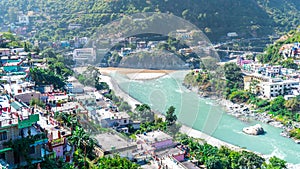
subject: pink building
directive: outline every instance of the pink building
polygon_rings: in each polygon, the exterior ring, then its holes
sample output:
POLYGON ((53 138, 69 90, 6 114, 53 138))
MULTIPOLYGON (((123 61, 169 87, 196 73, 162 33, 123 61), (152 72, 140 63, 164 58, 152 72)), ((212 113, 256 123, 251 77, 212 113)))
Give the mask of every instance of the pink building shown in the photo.
POLYGON ((152 132, 146 133, 137 135, 138 140, 140 140, 151 146, 156 150, 157 150, 174 146, 175 144, 173 142, 172 137, 161 131, 154 131, 152 132))

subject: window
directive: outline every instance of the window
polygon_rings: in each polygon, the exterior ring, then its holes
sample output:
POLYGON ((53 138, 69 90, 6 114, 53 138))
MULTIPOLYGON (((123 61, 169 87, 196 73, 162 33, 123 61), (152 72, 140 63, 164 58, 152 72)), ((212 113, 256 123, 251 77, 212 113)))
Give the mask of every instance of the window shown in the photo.
POLYGON ((1 153, 0 155, 0 159, 6 160, 5 159, 5 153, 1 153))
POLYGON ((124 123, 127 123, 127 120, 124 120, 124 123))
POLYGON ((7 140, 7 132, 5 131, 3 132, 1 132, 0 135, 0 141, 7 140))
POLYGON ((35 146, 31 146, 29 149, 29 154, 34 154, 35 152, 35 146))

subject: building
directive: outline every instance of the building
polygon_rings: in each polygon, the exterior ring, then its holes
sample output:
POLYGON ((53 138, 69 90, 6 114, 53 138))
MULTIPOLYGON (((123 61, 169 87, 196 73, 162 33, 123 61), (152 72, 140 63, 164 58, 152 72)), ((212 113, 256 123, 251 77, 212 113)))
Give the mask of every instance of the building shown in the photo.
POLYGON ((122 157, 132 160, 134 156, 134 152, 135 152, 137 148, 137 144, 133 142, 126 140, 118 135, 114 133, 102 133, 104 134, 99 134, 94 137, 97 140, 98 144, 103 151, 104 151, 104 155, 116 154, 117 153, 122 157))
POLYGON ((75 49, 73 52, 73 60, 76 61, 77 65, 78 64, 95 63, 96 59, 96 54, 94 49, 92 48, 84 48, 80 49, 75 49))
POLYGON ((18 24, 23 24, 28 25, 29 23, 29 17, 26 15, 22 14, 18 16, 18 24))
POLYGON ((68 141, 67 137, 71 136, 71 130, 68 128, 58 125, 56 125, 60 123, 50 117, 40 115, 40 119, 41 119, 38 123, 40 126, 45 132, 47 136, 48 140, 45 150, 49 156, 51 156, 57 159, 61 158, 65 162, 69 162, 71 161, 73 157, 74 149, 68 142, 68 141))
POLYGON ((296 70, 295 69, 281 68, 280 74, 283 75, 290 75, 296 72, 296 70))
POLYGON ((298 93, 293 91, 294 90, 298 90, 299 86, 299 81, 297 80, 283 80, 280 78, 273 78, 261 75, 262 74, 253 74, 244 77, 244 90, 249 91, 258 95, 262 95, 263 97, 268 98, 276 97, 280 95, 291 95, 294 93, 298 93))
POLYGON ((278 65, 276 66, 265 66, 265 72, 264 72, 266 76, 274 77, 275 75, 279 75, 281 71, 282 67, 283 66, 278 65))
POLYGON ((272 79, 268 82, 264 82, 260 84, 261 88, 260 86, 261 92, 260 90, 261 95, 267 98, 276 97, 280 95, 289 95, 293 89, 298 89, 299 87, 299 81, 289 80, 284 80, 277 78, 273 78, 275 79, 272 79))
POLYGON ((239 35, 235 32, 228 32, 227 35, 229 37, 237 37, 239 35))
POLYGON ((23 60, 6 60, 8 61, 4 64, 3 65, 3 70, 6 72, 19 72, 21 70, 21 66, 23 62, 23 60))
POLYGON ((176 144, 173 141, 172 137, 161 131, 155 131, 151 132, 142 134, 135 135, 137 136, 137 140, 145 143, 149 146, 153 148, 153 151, 161 150, 162 149, 172 147, 176 144))
POLYGON ((24 166, 28 164, 27 157, 34 159, 30 162, 35 163, 39 162, 42 158, 42 149, 48 140, 40 129, 36 124, 39 119, 39 114, 34 114, 34 110, 25 105, 24 103, 15 101, 11 102, 11 98, 8 96, 1 96, 0 117, 0 158, 9 168, 13 168, 19 165, 24 166), (31 143, 28 145, 19 145, 26 140, 31 143), (24 148, 22 151, 18 145, 24 148), (29 146, 26 150, 24 146, 29 146))
POLYGON ((68 25, 68 29, 71 30, 76 29, 80 29, 82 25, 81 24, 71 23, 68 25))
POLYGON ((263 65, 262 64, 254 63, 248 63, 250 64, 245 64, 241 65, 243 70, 245 70, 249 72, 255 73, 259 73, 264 71, 263 65))
POLYGON ((10 56, 11 52, 10 49, 6 48, 0 48, 0 57, 5 56, 10 56))
POLYGON ((269 77, 264 76, 260 74, 254 74, 250 75, 244 76, 244 90, 252 92, 252 93, 259 94, 261 90, 259 84, 261 84, 263 82, 269 82, 269 77))
POLYGON ((126 127, 130 122, 130 116, 125 112, 116 112, 113 107, 109 108, 103 108, 99 110, 97 110, 98 120, 100 121, 100 125, 105 128, 109 128, 113 127, 120 128, 126 127))
POLYGON ((179 49, 179 53, 183 55, 188 55, 192 53, 194 51, 190 48, 181 48, 183 49, 179 49))
POLYGON ((121 48, 121 50, 119 54, 121 57, 124 57, 130 54, 132 50, 130 49, 132 48, 121 48))
POLYGON ((11 53, 17 54, 18 53, 25 52, 25 49, 23 48, 13 48, 12 50, 11 48, 11 53))

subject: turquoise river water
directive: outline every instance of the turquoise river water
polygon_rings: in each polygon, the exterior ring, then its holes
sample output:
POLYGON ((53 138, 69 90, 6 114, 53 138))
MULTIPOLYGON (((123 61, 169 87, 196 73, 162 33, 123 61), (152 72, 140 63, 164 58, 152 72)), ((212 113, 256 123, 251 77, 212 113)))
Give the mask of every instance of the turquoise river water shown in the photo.
POLYGON ((138 80, 130 80, 122 75, 116 73, 112 76, 117 82, 121 89, 123 90, 131 96, 143 103, 149 104, 153 109, 164 113, 170 105, 176 107, 176 111, 179 121, 193 128, 204 132, 214 137, 237 146, 245 148, 252 151, 271 156, 276 156, 286 160, 287 162, 296 164, 300 163, 300 145, 297 145, 293 140, 280 136, 282 129, 277 128, 257 121, 243 122, 225 113, 223 108, 213 100, 201 98, 195 93, 185 88, 182 84, 186 71, 177 71, 175 72, 160 78, 152 80, 146 80, 142 81, 138 80), (253 136, 247 135, 242 132, 242 128, 258 123, 261 124, 267 133, 265 135, 257 136, 253 136))

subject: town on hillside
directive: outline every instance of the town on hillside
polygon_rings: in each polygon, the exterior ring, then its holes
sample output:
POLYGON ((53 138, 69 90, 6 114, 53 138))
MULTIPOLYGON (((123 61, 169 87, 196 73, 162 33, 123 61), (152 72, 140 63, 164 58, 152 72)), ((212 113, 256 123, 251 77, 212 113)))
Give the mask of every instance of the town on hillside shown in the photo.
MULTIPOLYGON (((269 58, 261 51, 253 51, 251 55, 244 49, 239 49, 237 43, 243 41, 240 37, 240 32, 231 31, 222 36, 227 42, 213 45, 207 40, 195 38, 202 32, 197 30, 179 29, 172 32, 172 36, 153 34, 134 35, 123 38, 112 38, 121 34, 105 35, 95 42, 90 33, 84 32, 86 25, 76 20, 53 23, 57 16, 49 13, 53 7, 44 11, 36 10, 26 12, 9 10, 9 14, 0 17, 0 22, 12 16, 15 20, 0 26, 0 168, 10 169, 17 168, 122 168, 189 169, 242 168, 285 168, 294 166, 276 156, 271 157, 236 146, 181 124, 178 119, 176 105, 168 107, 164 112, 157 112, 148 105, 142 103, 132 104, 124 97, 120 97, 122 91, 114 81, 99 70, 99 67, 113 67, 146 68, 150 70, 165 69, 192 71, 185 79, 192 77, 186 86, 191 86, 196 88, 201 97, 210 92, 221 97, 221 101, 230 114, 246 122, 251 118, 284 129, 281 135, 293 139, 294 143, 300 144, 300 87, 299 83, 300 45, 295 41, 281 45, 277 52, 279 59, 266 64, 269 58), (220 69, 214 69, 218 66, 228 68, 220 79, 213 81, 209 79, 213 73, 219 73, 220 69), (204 64, 203 58, 211 55, 212 63, 204 64), (180 41, 196 41, 191 47, 180 41), (55 33, 42 28, 49 24, 55 33), (218 52, 227 52, 226 56, 219 58, 218 52), (226 46, 233 43, 233 50, 226 46)), ((255 125, 238 130, 251 135, 267 134, 261 126, 255 125)), ((87 25, 91 20, 84 11, 79 11, 75 15, 87 17, 84 21, 87 25)), ((251 34, 256 34, 257 27, 252 20, 251 34)), ((210 28, 204 27, 206 33, 213 33, 210 28)), ((198 19, 206 18, 206 14, 199 14, 198 19)), ((105 18, 107 14, 101 13, 101 17, 105 18)), ((189 11, 185 11, 185 16, 189 15, 189 11)), ((61 14, 68 18, 67 14, 61 14)))

